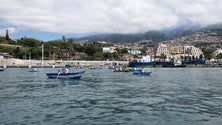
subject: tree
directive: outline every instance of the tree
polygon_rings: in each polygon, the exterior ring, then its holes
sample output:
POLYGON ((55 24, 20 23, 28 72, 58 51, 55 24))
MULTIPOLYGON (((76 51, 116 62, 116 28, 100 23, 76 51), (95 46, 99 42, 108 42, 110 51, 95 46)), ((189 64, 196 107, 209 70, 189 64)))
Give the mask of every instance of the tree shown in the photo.
POLYGON ((165 60, 167 58, 165 54, 163 53, 161 53, 160 58, 160 59, 164 59, 165 60))
POLYGON ((24 46, 25 47, 37 47, 41 45, 41 42, 38 40, 31 38, 24 38, 20 40, 18 40, 18 42, 19 44, 24 46))
POLYGON ((144 46, 141 50, 140 48, 141 53, 146 54, 146 48, 144 46))
POLYGON ((17 48, 13 50, 14 54, 14 55, 17 59, 20 52, 20 48, 19 47, 15 47, 17 48))
POLYGON ((195 60, 194 54, 192 57, 192 60, 195 60))
MULTIPOLYGON (((28 53, 30 53, 30 58, 35 59, 40 59, 42 52, 41 53, 41 48, 37 47, 31 47, 33 48, 29 48, 28 53)), ((47 53, 44 55, 48 56, 47 53)), ((46 50, 46 52, 47 52, 47 51, 46 50)))
POLYGON ((103 60, 103 53, 101 51, 97 51, 95 54, 96 60, 103 60))
POLYGON ((199 57, 199 59, 203 59, 203 55, 201 54, 199 57))
POLYGON ((6 37, 1 37, 0 35, 0 43, 7 44, 8 44, 8 41, 4 38, 6 37))
POLYGON ((124 54, 128 53, 128 49, 125 48, 121 50, 121 53, 124 54))
POLYGON ((115 51, 116 49, 116 53, 113 54, 113 56, 116 60, 119 59, 117 60, 122 60, 122 58, 123 54, 128 53, 128 50, 126 48, 122 49, 116 48, 115 51))
POLYGON ((62 36, 62 39, 64 43, 65 41, 65 36, 62 36))
POLYGON ((209 60, 210 59, 212 58, 212 54, 214 50, 208 49, 204 49, 203 52, 205 58, 209 60))
POLYGON ((8 32, 8 30, 6 30, 6 38, 5 36, 6 40, 10 40, 8 32))
POLYGON ((222 57, 222 53, 219 53, 216 57, 217 59, 221 59, 222 57))
POLYGON ((95 52, 96 52, 96 48, 93 46, 86 46, 85 51, 84 52, 89 56, 94 56, 95 52))
POLYGON ((84 46, 83 46, 79 44, 74 44, 73 46, 75 51, 82 52, 84 52, 84 46))
POLYGON ((104 53, 103 56, 106 61, 108 59, 109 60, 113 58, 113 55, 110 53, 104 53))

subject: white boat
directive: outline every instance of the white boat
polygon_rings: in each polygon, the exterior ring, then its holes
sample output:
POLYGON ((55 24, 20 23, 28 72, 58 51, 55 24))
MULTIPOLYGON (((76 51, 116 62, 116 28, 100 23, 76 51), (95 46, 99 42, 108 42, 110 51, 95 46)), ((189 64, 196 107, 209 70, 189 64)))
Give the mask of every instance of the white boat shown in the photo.
POLYGON ((33 69, 28 72, 39 72, 41 71, 35 68, 33 68, 33 69))

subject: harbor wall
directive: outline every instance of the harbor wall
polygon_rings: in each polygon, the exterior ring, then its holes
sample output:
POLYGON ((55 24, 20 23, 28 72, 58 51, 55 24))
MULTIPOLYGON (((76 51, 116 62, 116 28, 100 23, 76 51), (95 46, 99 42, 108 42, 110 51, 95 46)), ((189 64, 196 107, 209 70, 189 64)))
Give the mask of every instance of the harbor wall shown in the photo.
MULTIPOLYGON (((87 67, 91 66, 98 67, 103 67, 108 65, 112 65, 114 63, 117 65, 122 65, 126 66, 128 65, 128 61, 91 61, 67 60, 43 60, 45 61, 37 60, 30 60, 12 59, 0 59, 0 68, 60 68, 66 66, 64 65, 69 65, 75 67, 87 67)), ((199 68, 216 67, 222 67, 222 65, 220 64, 212 64, 206 63, 208 64, 200 65, 190 64, 186 65, 186 68, 199 68)), ((160 68, 163 66, 159 65, 156 65, 156 66, 152 68, 160 68)))
POLYGON ((45 61, 37 60, 30 60, 12 59, 0 59, 0 67, 7 68, 40 68, 60 68, 66 66, 64 65, 68 65, 76 67, 93 66, 105 66, 114 64, 117 65, 128 65, 128 61, 88 61, 80 60, 82 61, 76 60, 43 60, 45 61))

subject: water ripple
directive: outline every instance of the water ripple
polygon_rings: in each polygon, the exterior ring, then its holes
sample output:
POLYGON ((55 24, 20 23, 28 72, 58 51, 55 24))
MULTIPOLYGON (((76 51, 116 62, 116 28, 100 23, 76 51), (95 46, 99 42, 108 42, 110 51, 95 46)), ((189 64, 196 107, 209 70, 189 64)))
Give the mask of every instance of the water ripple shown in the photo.
POLYGON ((157 68, 153 70, 151 75, 147 77, 136 76, 131 73, 116 73, 106 70, 89 70, 84 74, 80 80, 70 80, 48 79, 44 73, 54 69, 44 70, 37 74, 30 74, 27 69, 8 69, 6 73, 1 73, 0 86, 0 124, 30 124, 35 125, 42 124, 53 125, 57 124, 62 125, 70 125, 74 124, 83 125, 88 124, 105 125, 117 125, 128 124, 126 125, 143 124, 164 125, 168 124, 177 125, 177 124, 184 125, 196 125, 211 124, 218 125, 222 124, 221 120, 222 110, 222 89, 221 78, 222 70, 213 68, 200 68, 194 69, 190 68, 172 69, 165 69, 157 68))

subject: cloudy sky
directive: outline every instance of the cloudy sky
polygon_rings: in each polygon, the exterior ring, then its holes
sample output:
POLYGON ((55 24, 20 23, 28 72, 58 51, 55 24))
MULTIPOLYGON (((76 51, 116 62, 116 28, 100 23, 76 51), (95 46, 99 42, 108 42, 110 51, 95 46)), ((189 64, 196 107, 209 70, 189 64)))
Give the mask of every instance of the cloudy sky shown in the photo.
POLYGON ((67 37, 78 37, 86 35, 101 33, 133 33, 144 32, 150 30, 156 30, 175 27, 186 23, 199 24, 205 26, 211 24, 222 23, 222 0, 0 0, 0 35, 4 35, 7 28, 11 36, 9 37, 20 38, 24 36, 31 37, 46 41, 60 38, 64 35, 67 37))

